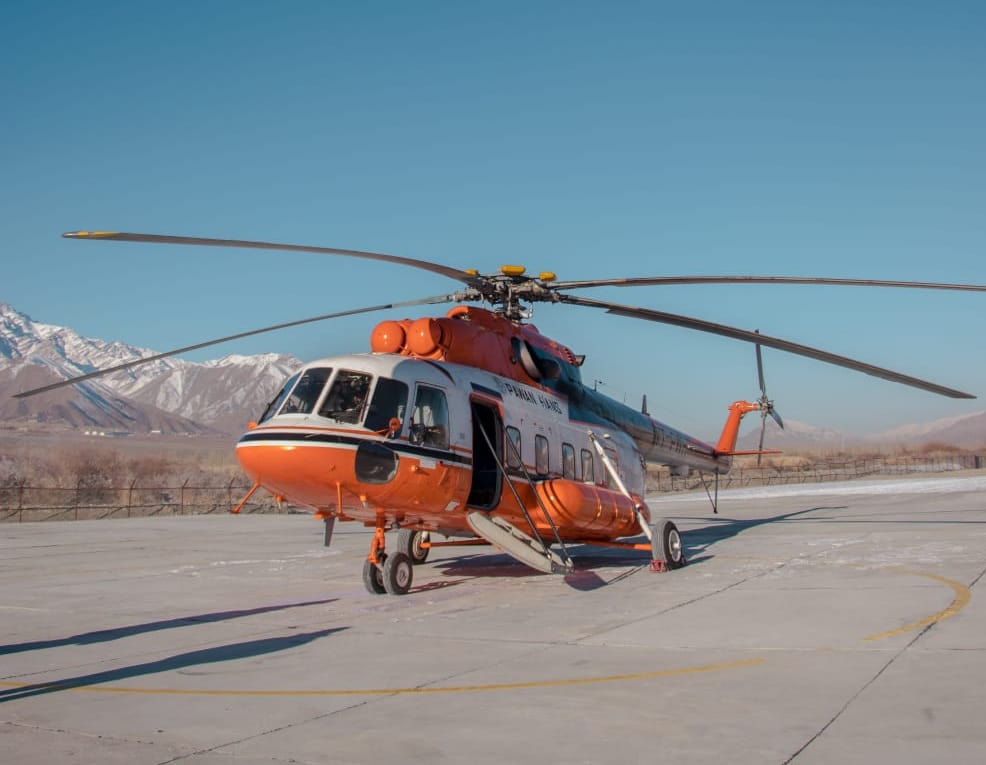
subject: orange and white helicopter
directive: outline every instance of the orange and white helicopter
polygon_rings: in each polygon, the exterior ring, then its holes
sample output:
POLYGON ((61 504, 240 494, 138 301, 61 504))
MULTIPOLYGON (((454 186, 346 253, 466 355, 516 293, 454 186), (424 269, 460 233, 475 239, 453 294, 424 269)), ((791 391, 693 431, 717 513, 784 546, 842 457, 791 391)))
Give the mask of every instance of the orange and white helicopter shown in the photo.
POLYGON ((518 560, 545 572, 564 573, 574 568, 565 545, 590 544, 651 551, 655 571, 686 564, 680 534, 673 521, 654 517, 644 502, 646 464, 667 465, 678 476, 695 470, 715 477, 727 473, 736 454, 762 454, 766 416, 784 426, 765 390, 760 347, 775 348, 950 397, 975 398, 971 394, 779 338, 679 315, 575 296, 572 291, 593 287, 713 283, 816 284, 986 291, 981 285, 797 277, 713 276, 652 277, 561 282, 551 272, 528 277, 523 266, 505 266, 492 276, 400 256, 351 250, 249 241, 111 232, 65 233, 66 238, 312 252, 375 260, 426 270, 461 282, 462 290, 449 294, 328 314, 243 332, 137 360, 19 394, 29 396, 180 353, 289 326, 393 308, 444 303, 486 302, 493 310, 457 304, 444 316, 383 322, 372 330, 370 352, 315 360, 293 375, 237 445, 237 458, 254 485, 234 513, 260 488, 296 506, 308 508, 326 523, 326 545, 336 520, 358 521, 375 530, 363 570, 363 581, 371 593, 407 594, 412 582, 414 564, 424 562, 431 546, 491 543, 518 560), (579 371, 584 358, 525 323, 535 302, 560 303, 717 334, 755 345, 761 398, 733 403, 717 444, 703 442, 649 417, 645 401, 640 412, 583 384, 579 371), (760 448, 754 452, 735 451, 741 418, 756 411, 762 418, 760 448), (386 547, 386 531, 398 530, 395 551, 386 547))

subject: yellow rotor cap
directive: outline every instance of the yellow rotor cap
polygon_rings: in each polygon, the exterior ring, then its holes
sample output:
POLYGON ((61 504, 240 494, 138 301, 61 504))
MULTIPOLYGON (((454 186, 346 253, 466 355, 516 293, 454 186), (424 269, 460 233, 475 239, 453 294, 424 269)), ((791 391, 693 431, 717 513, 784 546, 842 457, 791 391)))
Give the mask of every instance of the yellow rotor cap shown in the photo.
POLYGON ((501 273, 508 276, 523 276, 526 270, 525 266, 516 265, 503 265, 500 269, 501 273))

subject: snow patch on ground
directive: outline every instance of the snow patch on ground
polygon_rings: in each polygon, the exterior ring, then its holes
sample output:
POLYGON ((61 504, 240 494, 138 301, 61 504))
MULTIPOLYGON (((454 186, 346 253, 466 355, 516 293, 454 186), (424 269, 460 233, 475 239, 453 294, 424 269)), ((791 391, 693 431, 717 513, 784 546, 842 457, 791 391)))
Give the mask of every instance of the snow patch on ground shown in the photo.
MULTIPOLYGON (((724 490, 719 493, 719 499, 765 499, 802 496, 835 496, 901 494, 932 494, 986 491, 986 475, 899 480, 895 479, 864 481, 837 482, 811 485, 800 484, 796 485, 754 487, 724 490)), ((709 502, 704 491, 700 493, 651 495, 646 499, 649 505, 684 502, 709 502)))

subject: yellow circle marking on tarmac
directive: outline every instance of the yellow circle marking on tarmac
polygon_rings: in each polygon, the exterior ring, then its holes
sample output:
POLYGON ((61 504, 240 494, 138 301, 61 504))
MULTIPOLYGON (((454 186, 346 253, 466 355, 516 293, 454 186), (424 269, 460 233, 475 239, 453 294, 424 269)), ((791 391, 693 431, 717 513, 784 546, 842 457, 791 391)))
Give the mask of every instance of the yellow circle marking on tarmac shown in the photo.
MULTIPOLYGON (((894 629, 868 636, 862 639, 866 641, 874 641, 896 636, 908 632, 916 630, 954 616, 970 602, 972 597, 971 591, 966 585, 951 579, 937 575, 907 569, 899 567, 884 567, 879 570, 888 572, 923 577, 947 585, 955 592, 955 597, 948 607, 925 618, 894 629)), ((720 556, 739 559, 774 561, 770 558, 751 556, 720 556)), ((841 565, 847 565, 855 568, 862 569, 866 567, 863 563, 845 562, 841 565)))
POLYGON ((941 576, 904 569, 896 568, 888 568, 887 571, 923 577, 949 586, 955 593, 955 597, 952 602, 947 608, 921 620, 891 630, 865 637, 865 641, 874 641, 895 636, 927 626, 951 617, 956 614, 969 603, 972 597, 971 590, 966 586, 956 581, 941 576))
POLYGON ((0 686, 11 688, 21 688, 30 687, 42 692, 51 692, 64 690, 111 693, 214 696, 348 696, 375 695, 428 694, 496 691, 556 687, 640 680, 703 673, 754 666, 765 663, 766 659, 757 658, 746 660, 675 669, 616 675, 579 678, 508 683, 439 687, 421 687, 362 689, 258 690, 139 688, 104 686, 61 686, 56 681, 49 685, 0 682, 0 686))

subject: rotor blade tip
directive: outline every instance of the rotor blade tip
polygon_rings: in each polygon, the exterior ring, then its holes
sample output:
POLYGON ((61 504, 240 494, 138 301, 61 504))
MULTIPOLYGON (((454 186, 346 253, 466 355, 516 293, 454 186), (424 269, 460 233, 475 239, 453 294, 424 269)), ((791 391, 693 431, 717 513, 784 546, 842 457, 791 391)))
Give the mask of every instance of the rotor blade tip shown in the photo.
POLYGON ((88 231, 83 230, 77 231, 66 232, 62 234, 62 238, 77 239, 95 239, 112 237, 117 234, 117 232, 107 231, 88 231))

